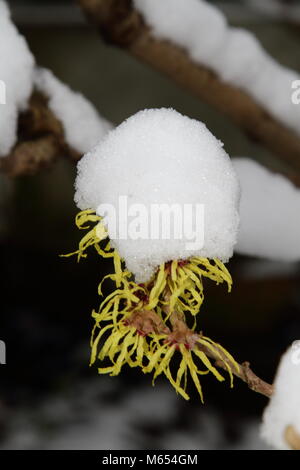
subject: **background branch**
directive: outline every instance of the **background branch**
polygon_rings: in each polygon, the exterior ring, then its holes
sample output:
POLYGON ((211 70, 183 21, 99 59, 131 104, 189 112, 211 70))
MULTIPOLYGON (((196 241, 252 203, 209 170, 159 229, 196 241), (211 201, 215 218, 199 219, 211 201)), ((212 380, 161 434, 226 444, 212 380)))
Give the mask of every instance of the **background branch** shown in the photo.
POLYGON ((247 94, 235 87, 223 82, 208 68, 193 63, 184 50, 166 41, 155 39, 152 35, 150 30, 139 13, 133 8, 131 0, 77 0, 90 21, 96 25, 104 39, 111 44, 124 48, 135 57, 167 75, 178 84, 189 90, 202 100, 213 106, 231 119, 252 139, 259 142, 296 170, 300 171, 300 137, 273 117, 247 94))
MULTIPOLYGON (((211 71, 192 62, 183 50, 168 42, 155 39, 139 13, 133 9, 131 0, 78 0, 83 10, 91 21, 96 24, 103 38, 110 43, 126 49, 129 53, 167 75, 176 82, 189 90, 202 100, 210 104, 229 117, 246 132, 249 137, 259 142, 279 156, 282 160, 294 168, 284 174, 299 187, 300 153, 300 138, 294 133, 268 114, 263 108, 256 103, 244 92, 223 82, 211 71)), ((82 156, 78 152, 66 144, 64 137, 63 126, 49 108, 47 98, 39 92, 34 91, 30 100, 28 110, 20 115, 18 127, 18 141, 9 156, 0 159, 0 170, 12 177, 35 173, 40 169, 50 166, 58 157, 65 155, 75 162, 82 156)))
POLYGON ((42 168, 48 167, 60 156, 65 155, 75 161, 79 159, 81 155, 65 143, 63 126, 53 113, 48 106, 48 100, 42 93, 34 91, 30 99, 28 109, 19 115, 18 130, 18 142, 8 156, 0 159, 0 170, 9 176, 14 177, 25 175, 33 174, 42 168))

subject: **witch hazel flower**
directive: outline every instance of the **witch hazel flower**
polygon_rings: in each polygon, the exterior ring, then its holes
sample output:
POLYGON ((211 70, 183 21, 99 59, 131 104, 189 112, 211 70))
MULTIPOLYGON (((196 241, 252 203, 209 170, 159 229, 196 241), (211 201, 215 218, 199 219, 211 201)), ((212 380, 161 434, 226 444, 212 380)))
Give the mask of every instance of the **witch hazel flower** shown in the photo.
POLYGON ((224 264, 232 255, 238 228, 239 185, 232 164, 221 143, 210 132, 204 124, 180 114, 172 109, 154 109, 139 112, 108 133, 97 146, 84 156, 78 164, 75 200, 81 210, 75 219, 78 228, 87 230, 75 253, 80 261, 91 247, 103 258, 113 258, 114 273, 105 276, 99 286, 99 294, 102 295, 102 285, 108 278, 115 283, 116 289, 102 301, 99 310, 92 313, 95 322, 91 339, 91 365, 100 360, 99 374, 118 375, 124 365, 141 368, 143 372, 153 374, 153 382, 160 374, 164 374, 179 394, 188 400, 187 379, 191 377, 202 400, 203 394, 199 377, 210 372, 220 381, 225 380, 208 358, 212 354, 229 374, 232 382, 234 370, 239 371, 239 366, 230 354, 220 345, 198 331, 198 314, 204 299, 203 278, 226 285, 230 293, 233 279, 224 264), (126 217, 124 217, 124 204, 120 204, 120 198, 127 198, 126 217), (177 372, 174 359, 177 355, 180 359, 177 372), (191 230, 185 230, 188 224, 191 230), (159 225, 165 229, 158 230, 159 225))

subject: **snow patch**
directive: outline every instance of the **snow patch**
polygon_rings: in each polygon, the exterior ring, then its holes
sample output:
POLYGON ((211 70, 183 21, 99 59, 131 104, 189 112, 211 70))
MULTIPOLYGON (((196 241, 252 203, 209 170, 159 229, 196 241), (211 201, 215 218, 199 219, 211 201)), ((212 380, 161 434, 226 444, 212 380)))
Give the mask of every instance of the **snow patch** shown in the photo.
POLYGON ((35 76, 35 84, 38 90, 44 93, 49 99, 49 107, 62 123, 64 128, 65 138, 68 144, 74 149, 81 153, 85 153, 95 146, 112 126, 108 121, 101 117, 95 107, 81 94, 72 90, 56 78, 51 71, 41 68, 37 68, 35 76))
POLYGON ((113 244, 125 260, 127 268, 135 274, 137 282, 144 282, 150 277, 156 267, 162 263, 170 260, 187 258, 194 255, 212 258, 216 257, 226 262, 231 257, 236 239, 239 218, 237 208, 239 197, 239 185, 230 159, 223 148, 223 144, 213 136, 203 123, 187 117, 171 109, 153 109, 139 112, 111 131, 95 149, 85 155, 79 162, 76 183, 75 201, 80 209, 97 209, 100 204, 112 204, 119 218, 119 196, 127 196, 128 204, 143 204, 149 215, 152 204, 179 204, 181 208, 186 204, 203 204, 205 212, 204 219, 204 245, 201 249, 191 250, 186 248, 186 238, 154 239, 137 239, 113 237, 110 222, 107 227, 113 244))
POLYGON ((270 171, 251 159, 247 158, 234 158, 233 163, 241 184, 240 221, 240 227, 237 245, 234 249, 237 253, 281 261, 300 261, 300 225, 299 221, 300 205, 300 190, 296 187, 285 177, 270 171))

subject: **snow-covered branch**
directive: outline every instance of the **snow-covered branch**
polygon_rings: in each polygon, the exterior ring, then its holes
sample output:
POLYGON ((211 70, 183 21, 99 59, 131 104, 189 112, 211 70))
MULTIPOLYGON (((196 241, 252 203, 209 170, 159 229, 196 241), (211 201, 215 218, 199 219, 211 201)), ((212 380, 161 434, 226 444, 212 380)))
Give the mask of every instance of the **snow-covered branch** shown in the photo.
POLYGON ((61 83, 48 71, 39 71, 39 80, 42 73, 48 80, 49 90, 47 91, 45 83, 37 85, 29 100, 26 110, 19 115, 18 122, 18 129, 16 137, 16 143, 8 155, 0 159, 0 170, 12 177, 35 173, 39 170, 52 164, 58 157, 67 156, 73 161, 79 160, 86 149, 92 148, 111 126, 105 119, 101 118, 95 109, 81 94, 75 93, 65 85, 61 83))
POLYGON ((52 163, 58 156, 66 155, 75 160, 97 143, 111 126, 105 119, 101 117, 95 107, 79 93, 74 92, 66 85, 61 82, 49 71, 37 67, 24 37, 20 35, 13 23, 6 2, 0 0, 0 82, 1 86, 0 107, 0 170, 11 176, 16 176, 35 173, 39 169, 52 163))
POLYGON ((300 231, 299 221, 300 199, 300 190, 287 178, 282 175, 272 172, 250 158, 234 158, 233 162, 242 188, 240 207, 240 227, 237 245, 235 249, 236 253, 280 261, 292 261, 296 262, 300 260, 300 249, 299 245, 300 231))
POLYGON ((79 160, 84 152, 93 147, 111 127, 110 123, 100 116, 94 106, 79 93, 72 91, 69 87, 58 80, 50 71, 43 69, 35 69, 34 76, 34 90, 25 109, 20 115, 18 121, 18 131, 16 137, 16 143, 8 156, 0 158, 0 169, 11 177, 15 177, 27 174, 34 174, 40 169, 50 165, 59 157, 63 155, 74 161, 79 160))
POLYGON ((7 156, 0 159, 0 170, 11 177, 33 174, 42 168, 48 167, 60 156, 64 154, 76 160, 80 158, 81 154, 72 149, 65 143, 64 133, 62 124, 48 106, 48 100, 46 96, 40 92, 34 91, 30 99, 26 111, 20 114, 18 122, 18 130, 17 141, 11 151, 7 156))
MULTIPOLYGON (((274 101, 274 96, 263 96, 261 100, 255 99, 249 91, 251 86, 248 81, 248 93, 241 85, 237 84, 237 79, 231 80, 223 78, 216 71, 216 67, 208 66, 204 60, 196 61, 189 51, 188 43, 184 48, 182 37, 186 39, 185 30, 201 30, 199 25, 192 28, 183 23, 187 20, 174 8, 176 15, 169 11, 169 16, 160 20, 168 28, 172 22, 176 21, 177 45, 170 32, 166 41, 167 33, 163 34, 161 30, 154 32, 153 25, 145 24, 145 19, 133 6, 133 2, 129 0, 79 0, 81 7, 90 20, 97 26, 105 40, 126 50, 134 56, 152 66, 172 78, 175 82, 193 92, 198 98, 212 105, 229 117, 251 137, 262 144, 296 169, 300 169, 300 139, 296 130, 297 122, 296 115, 298 111, 292 107, 290 97, 286 86, 290 78, 297 77, 296 73, 283 68, 266 54, 251 35, 240 31, 230 31, 230 36, 242 35, 246 42, 245 47, 241 52, 239 65, 247 75, 249 68, 244 62, 243 51, 247 50, 247 43, 251 43, 254 47, 249 49, 249 54, 257 49, 263 59, 270 65, 269 72, 279 71, 283 81, 279 87, 284 86, 284 94, 280 102, 274 101), (265 105, 260 104, 264 101, 265 105)), ((255 90, 258 94, 268 87, 269 93, 272 89, 272 79, 276 80, 276 75, 269 73, 267 83, 262 84, 262 88, 255 90)), ((146 9, 146 5, 164 10, 165 2, 150 2, 134 2, 146 9)), ((184 6, 184 11, 188 10, 187 2, 183 2, 184 6)), ((209 28, 209 37, 215 37, 217 33, 212 34, 209 28)), ((256 69, 260 74, 260 64, 256 69)), ((164 14, 159 10, 160 18, 164 14)), ((193 49, 194 55, 199 51, 193 49)), ((232 70, 229 63, 227 69, 232 70)), ((228 53, 228 58, 233 56, 228 53)))

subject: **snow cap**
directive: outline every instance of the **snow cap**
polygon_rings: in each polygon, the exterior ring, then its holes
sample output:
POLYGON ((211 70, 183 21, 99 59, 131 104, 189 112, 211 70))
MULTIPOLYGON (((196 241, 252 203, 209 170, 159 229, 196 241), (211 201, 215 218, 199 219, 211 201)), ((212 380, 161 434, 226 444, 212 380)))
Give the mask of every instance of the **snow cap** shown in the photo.
MULTIPOLYGON (((115 208, 118 221, 128 208, 129 220, 135 215, 131 210, 137 204, 148 214, 149 230, 146 239, 144 231, 141 237, 119 239, 120 232, 116 237, 112 221, 107 218, 105 220, 112 243, 125 260, 128 269, 135 274, 137 282, 146 282, 157 266, 170 260, 185 259, 194 255, 210 258, 218 258, 225 262, 231 257, 236 239, 239 219, 238 215, 239 185, 231 160, 223 148, 223 144, 217 140, 202 122, 184 116, 172 109, 163 108, 140 111, 128 119, 115 129, 109 132, 99 144, 79 161, 76 183, 75 201, 80 209, 94 209, 101 216, 105 215, 104 204, 110 204, 115 208), (203 229, 204 243, 196 247, 189 244, 191 240, 184 227, 180 239, 173 230, 169 238, 164 239, 161 231, 159 239, 151 238, 151 231, 156 221, 152 211, 154 205, 170 207, 175 204, 180 208, 183 218, 191 210, 187 219, 183 219, 186 226, 197 221, 198 207, 204 205, 204 224, 194 224, 196 235, 203 229), (127 208, 119 202, 126 199, 127 208)), ((176 215, 173 222, 178 221, 180 217, 176 215)), ((160 220, 167 222, 167 215, 160 220)), ((120 226, 125 223, 123 218, 120 226)))

